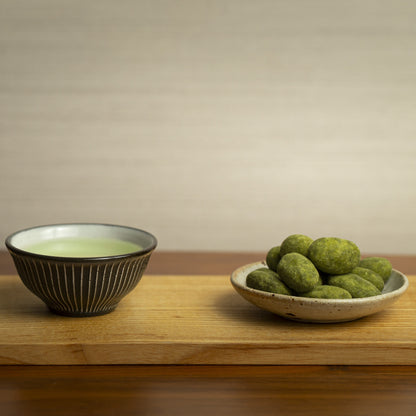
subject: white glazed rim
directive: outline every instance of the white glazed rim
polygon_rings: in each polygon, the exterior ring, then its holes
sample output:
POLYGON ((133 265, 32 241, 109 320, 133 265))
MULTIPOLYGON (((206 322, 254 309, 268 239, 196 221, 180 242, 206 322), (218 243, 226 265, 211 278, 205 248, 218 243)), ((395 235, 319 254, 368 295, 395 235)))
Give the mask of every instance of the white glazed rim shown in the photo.
POLYGON ((157 240, 155 236, 148 232, 141 229, 121 225, 98 223, 65 223, 61 224, 54 224, 42 225, 20 230, 8 236, 5 242, 7 248, 11 251, 21 254, 50 259, 76 261, 112 259, 128 257, 146 254, 154 250, 157 244, 157 240), (73 237, 84 236, 102 238, 113 238, 134 243, 141 245, 143 249, 137 251, 115 256, 91 257, 71 257, 51 256, 32 253, 25 248, 40 241, 45 241, 56 238, 73 237))

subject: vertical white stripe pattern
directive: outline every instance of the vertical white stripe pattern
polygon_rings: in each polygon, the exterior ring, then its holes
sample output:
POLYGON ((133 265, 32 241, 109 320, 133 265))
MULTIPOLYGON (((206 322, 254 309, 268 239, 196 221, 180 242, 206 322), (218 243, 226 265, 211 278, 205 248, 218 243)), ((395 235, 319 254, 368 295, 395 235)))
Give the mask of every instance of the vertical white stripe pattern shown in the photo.
POLYGON ((141 257, 128 257, 112 261, 100 262, 66 264, 62 262, 32 257, 27 257, 13 252, 12 256, 19 274, 25 286, 46 303, 52 311, 68 315, 81 316, 104 314, 114 309, 122 298, 136 286, 140 280, 146 267, 151 254, 150 252, 141 257))

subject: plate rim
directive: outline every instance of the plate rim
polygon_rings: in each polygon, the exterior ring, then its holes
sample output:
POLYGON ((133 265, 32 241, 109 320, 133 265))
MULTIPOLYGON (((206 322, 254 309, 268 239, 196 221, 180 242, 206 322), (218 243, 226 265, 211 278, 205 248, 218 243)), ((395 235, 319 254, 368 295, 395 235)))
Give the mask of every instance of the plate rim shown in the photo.
POLYGON ((311 298, 299 296, 278 294, 254 289, 242 284, 236 280, 236 276, 241 273, 246 269, 256 266, 263 267, 267 267, 265 261, 259 261, 246 264, 239 267, 232 272, 230 278, 231 283, 236 289, 238 288, 256 296, 260 296, 264 298, 286 301, 299 302, 312 305, 318 303, 321 305, 343 305, 353 304, 360 305, 358 304, 376 303, 380 301, 386 300, 400 296, 408 289, 409 283, 407 276, 403 273, 395 269, 392 269, 392 273, 394 272, 402 278, 403 284, 398 288, 389 292, 374 296, 361 298, 343 299, 331 299, 311 298))

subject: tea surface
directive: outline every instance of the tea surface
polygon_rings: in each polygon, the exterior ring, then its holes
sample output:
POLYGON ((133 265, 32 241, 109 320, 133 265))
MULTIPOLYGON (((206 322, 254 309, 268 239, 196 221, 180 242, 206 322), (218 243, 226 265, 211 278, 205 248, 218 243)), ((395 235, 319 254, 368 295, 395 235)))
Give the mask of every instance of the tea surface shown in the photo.
POLYGON ((27 251, 37 254, 60 257, 102 257, 120 255, 142 250, 144 248, 137 244, 121 240, 106 238, 83 238, 79 237, 69 238, 65 238, 55 239, 41 242, 24 248, 27 251))

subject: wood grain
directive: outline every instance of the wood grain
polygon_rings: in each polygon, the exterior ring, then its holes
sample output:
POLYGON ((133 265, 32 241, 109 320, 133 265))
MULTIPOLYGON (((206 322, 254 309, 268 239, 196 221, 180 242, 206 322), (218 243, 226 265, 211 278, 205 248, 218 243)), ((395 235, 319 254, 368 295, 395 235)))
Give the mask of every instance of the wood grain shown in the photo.
POLYGON ((299 366, 120 366, 88 367, 84 366, 32 367, 5 366, 0 373, 0 405, 3 416, 39 415, 46 416, 100 415, 105 416, 114 414, 156 416, 212 415, 267 416, 273 415, 310 416, 373 416, 412 416, 416 407, 416 367, 355 366, 351 367, 299 366))
MULTIPOLYGON (((97 415, 103 416, 115 414, 155 416, 212 415, 267 416, 275 414, 297 416, 333 416, 335 412, 339 416, 392 416, 413 416, 416 405, 416 366, 313 366, 309 365, 259 366, 236 365, 230 366, 177 365, 171 366, 146 365, 132 366, 121 365, 105 366, 84 365, 68 366, 41 366, 1 365, 0 370, 0 406, 2 416, 97 415)), ((170 273, 186 273, 215 266, 220 274, 228 273, 226 268, 252 261, 242 253, 222 253, 217 255, 212 253, 168 253, 166 258, 161 252, 153 258, 152 266, 156 271, 167 267, 170 273)), ((416 263, 414 257, 407 262, 410 271, 415 275, 416 263)), ((403 270, 403 265, 395 264, 396 269, 403 270)), ((1 274, 10 273, 1 268, 1 274)))
POLYGON ((339 324, 307 324, 292 322, 256 308, 237 295, 231 286, 227 275, 197 276, 180 276, 150 275, 144 277, 137 288, 121 302, 115 312, 104 316, 91 318, 65 318, 49 313, 43 303, 25 289, 17 276, 1 276, 0 307, 0 363, 5 364, 276 364, 361 364, 416 364, 416 307, 412 301, 416 294, 416 276, 409 276, 410 287, 400 300, 386 310, 356 321, 339 324))

